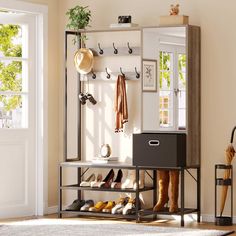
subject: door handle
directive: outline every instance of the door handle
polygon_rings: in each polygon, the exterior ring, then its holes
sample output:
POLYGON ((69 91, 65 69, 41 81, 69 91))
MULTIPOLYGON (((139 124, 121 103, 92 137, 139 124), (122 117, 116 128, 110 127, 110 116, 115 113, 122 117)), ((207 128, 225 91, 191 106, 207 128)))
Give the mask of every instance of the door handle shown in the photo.
POLYGON ((158 140, 149 140, 148 142, 149 146, 159 146, 160 145, 160 141, 158 140))

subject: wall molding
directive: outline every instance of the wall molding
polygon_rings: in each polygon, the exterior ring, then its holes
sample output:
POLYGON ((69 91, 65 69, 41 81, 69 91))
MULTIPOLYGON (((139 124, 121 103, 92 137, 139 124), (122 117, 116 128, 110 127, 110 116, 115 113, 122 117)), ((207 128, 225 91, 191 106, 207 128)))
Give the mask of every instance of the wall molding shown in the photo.
POLYGON ((58 213, 58 206, 57 205, 53 206, 47 207, 46 212, 47 215, 51 214, 55 214, 58 213))

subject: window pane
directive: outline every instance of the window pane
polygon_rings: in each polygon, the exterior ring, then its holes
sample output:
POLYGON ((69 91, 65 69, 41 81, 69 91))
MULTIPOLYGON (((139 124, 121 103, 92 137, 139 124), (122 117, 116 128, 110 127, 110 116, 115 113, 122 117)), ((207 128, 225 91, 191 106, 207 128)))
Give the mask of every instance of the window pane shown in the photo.
POLYGON ((24 95, 25 96, 15 95, 10 95, 12 96, 4 95, 0 95, 0 128, 27 128, 27 118, 28 116, 27 105, 28 96, 24 95))
POLYGON ((179 112, 178 117, 178 128, 181 129, 185 129, 186 127, 186 109, 179 109, 178 114, 179 112))
MULTIPOLYGON (((24 62, 23 64, 21 61, 0 61, 0 91, 6 91, 21 92, 22 90, 22 70, 23 68, 25 72, 26 71, 26 67, 24 62)), ((23 87, 26 87, 26 83, 25 86, 23 87)), ((26 90, 26 89, 27 88, 23 89, 26 90)), ((24 81, 26 80, 25 78, 24 81)))
POLYGON ((183 109, 184 108, 185 110, 186 106, 186 91, 181 91, 180 89, 180 92, 178 94, 178 102, 179 108, 183 109))
POLYGON ((184 90, 186 89, 186 55, 184 54, 178 54, 178 83, 179 89, 184 90))
POLYGON ((172 127, 173 125, 173 93, 169 91, 160 91, 160 99, 159 97, 160 104, 160 108, 159 113, 160 119, 159 121, 160 127, 172 127))
POLYGON ((0 57, 22 57, 22 27, 19 25, 12 25, 4 24, 6 25, 0 24, 0 57))

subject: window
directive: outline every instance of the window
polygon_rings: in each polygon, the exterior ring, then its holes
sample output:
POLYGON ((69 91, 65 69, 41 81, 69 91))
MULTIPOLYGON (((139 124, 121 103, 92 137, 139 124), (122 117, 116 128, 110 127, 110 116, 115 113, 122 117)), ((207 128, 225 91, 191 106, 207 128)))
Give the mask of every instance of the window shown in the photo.
MULTIPOLYGON (((21 24, 2 23, 0 20, 0 128, 28 128, 28 64, 28 29, 27 25, 21 24)), ((15 13, 1 12, 1 16, 5 15, 5 19, 7 19, 8 15, 15 13)))
POLYGON ((176 45, 162 44, 159 53, 159 124, 160 128, 165 128, 177 130, 181 130, 186 128, 186 55, 183 46, 176 45))

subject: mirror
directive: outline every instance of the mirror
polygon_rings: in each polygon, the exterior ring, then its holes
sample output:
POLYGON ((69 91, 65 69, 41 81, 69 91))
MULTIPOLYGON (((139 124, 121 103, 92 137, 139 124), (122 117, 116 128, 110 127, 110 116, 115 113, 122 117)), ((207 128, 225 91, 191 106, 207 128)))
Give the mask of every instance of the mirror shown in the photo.
MULTIPOLYGON (((143 131, 178 131, 186 129, 186 96, 187 74, 187 69, 186 40, 186 26, 180 27, 170 27, 148 28, 143 28, 143 61, 153 60, 156 61, 156 68, 157 82, 156 91, 148 91, 143 87, 143 131)), ((149 69, 143 64, 143 74, 149 69)))

